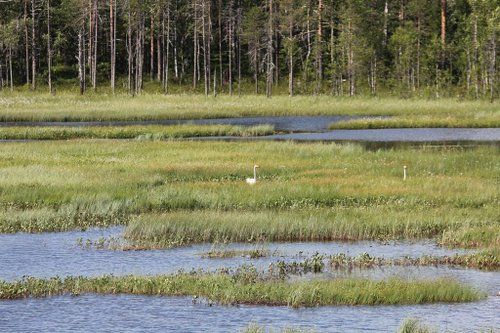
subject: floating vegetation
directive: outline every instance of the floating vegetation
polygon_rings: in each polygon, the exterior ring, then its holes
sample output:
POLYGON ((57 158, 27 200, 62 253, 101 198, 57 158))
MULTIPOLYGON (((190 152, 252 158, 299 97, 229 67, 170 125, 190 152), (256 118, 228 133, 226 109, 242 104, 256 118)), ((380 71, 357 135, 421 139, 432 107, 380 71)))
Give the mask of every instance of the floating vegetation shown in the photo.
POLYGON ((408 319, 403 322, 403 323, 400 328, 399 327, 398 333, 431 333, 435 331, 431 329, 431 328, 424 324, 420 321, 416 319, 408 319))
POLYGON ((246 333, 313 333, 317 331, 313 329, 307 329, 290 327, 286 327, 282 329, 274 330, 271 328, 267 328, 264 326, 260 325, 256 323, 251 323, 241 332, 246 333))
POLYGON ((432 266, 445 265, 458 266, 488 270, 500 270, 500 248, 492 248, 469 254, 456 254, 452 256, 424 256, 417 258, 406 257, 394 259, 390 259, 378 257, 373 257, 366 253, 361 254, 356 257, 350 257, 343 253, 336 254, 328 257, 328 263, 331 269, 349 269, 357 268, 366 269, 387 266, 432 266))
POLYGON ((123 294, 169 296, 191 296, 204 298, 219 304, 246 304, 303 307, 334 305, 387 305, 418 304, 442 302, 465 302, 476 301, 485 297, 485 295, 470 287, 462 285, 452 279, 443 279, 411 281, 396 278, 380 281, 361 279, 313 280, 294 282, 272 279, 261 274, 251 267, 244 267, 231 274, 223 272, 215 273, 194 272, 155 276, 107 276, 91 278, 77 277, 42 279, 27 277, 15 282, 0 282, 0 299, 15 299, 31 297, 47 297, 68 294, 77 296, 85 293, 108 294, 123 294))
POLYGON ((273 255, 274 256, 279 253, 276 251, 272 252, 263 245, 261 246, 257 246, 251 249, 235 250, 237 249, 228 249, 226 244, 221 244, 215 243, 210 250, 201 254, 201 258, 212 259, 219 259, 241 257, 245 257, 251 259, 256 259, 266 257, 273 255))

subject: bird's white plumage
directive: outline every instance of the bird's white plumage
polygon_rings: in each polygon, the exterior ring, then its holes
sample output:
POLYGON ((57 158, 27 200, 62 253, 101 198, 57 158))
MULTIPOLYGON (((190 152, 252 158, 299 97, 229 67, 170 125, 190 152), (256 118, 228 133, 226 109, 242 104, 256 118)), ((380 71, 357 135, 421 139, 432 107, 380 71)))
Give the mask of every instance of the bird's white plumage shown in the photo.
POLYGON ((256 184, 256 179, 252 178, 247 178, 246 181, 248 184, 252 185, 256 184))
POLYGON ((258 165, 254 165, 254 170, 253 168, 254 173, 254 177, 252 178, 247 178, 246 181, 247 184, 254 185, 257 183, 257 174, 256 172, 259 167, 258 165))

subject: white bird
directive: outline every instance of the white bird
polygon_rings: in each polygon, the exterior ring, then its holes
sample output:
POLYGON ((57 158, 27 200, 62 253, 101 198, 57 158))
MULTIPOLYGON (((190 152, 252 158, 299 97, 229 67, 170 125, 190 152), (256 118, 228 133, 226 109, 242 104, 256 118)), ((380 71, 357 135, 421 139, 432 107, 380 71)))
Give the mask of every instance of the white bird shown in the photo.
POLYGON ((246 181, 248 184, 252 185, 256 184, 257 180, 257 168, 259 168, 259 166, 258 165, 254 165, 254 177, 252 178, 247 178, 246 181))

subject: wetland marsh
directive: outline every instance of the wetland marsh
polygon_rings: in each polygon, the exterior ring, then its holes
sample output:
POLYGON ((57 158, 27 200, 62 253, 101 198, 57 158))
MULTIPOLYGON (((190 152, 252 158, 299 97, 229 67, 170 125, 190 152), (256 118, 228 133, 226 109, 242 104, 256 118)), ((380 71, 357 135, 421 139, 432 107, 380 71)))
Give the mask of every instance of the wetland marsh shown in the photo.
MULTIPOLYGON (((279 329, 290 327, 328 331, 355 331, 368 328, 395 331, 406 318, 419 318, 442 330, 463 331, 497 329, 500 227, 498 192, 499 181, 498 146, 421 146, 369 150, 355 143, 334 143, 185 141, 181 138, 196 136, 244 136, 267 135, 279 130, 291 131, 294 121, 265 126, 258 122, 218 124, 143 125, 84 127, 1 127, 5 138, 41 139, 50 141, 3 142, 0 152, 0 273, 0 309, 10 320, 0 322, 0 327, 13 331, 34 326, 37 311, 51 311, 41 325, 42 331, 78 329, 53 317, 95 318, 88 327, 113 325, 128 333, 135 330, 134 325, 109 319, 116 307, 133 308, 142 328, 154 323, 156 328, 173 329, 170 322, 152 314, 168 311, 184 331, 197 332, 210 327, 219 331, 242 331, 253 321, 279 329), (260 165, 257 184, 249 187, 245 182, 255 163, 260 165), (193 321, 182 321, 186 310, 194 315, 193 321), (403 180, 403 165, 408 167, 408 178, 403 180), (65 306, 64 314, 55 307, 65 306)), ((319 126, 314 130, 327 131, 329 123, 324 118, 319 126)))

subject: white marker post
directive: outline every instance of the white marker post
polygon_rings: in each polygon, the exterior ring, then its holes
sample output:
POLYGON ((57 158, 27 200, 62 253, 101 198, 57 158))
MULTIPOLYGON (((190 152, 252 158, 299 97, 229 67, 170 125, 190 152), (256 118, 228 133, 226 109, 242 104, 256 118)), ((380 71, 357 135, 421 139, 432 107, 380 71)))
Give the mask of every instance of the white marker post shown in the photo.
POLYGON ((406 180, 407 178, 407 167, 405 164, 404 169, 403 176, 403 180, 406 180))

